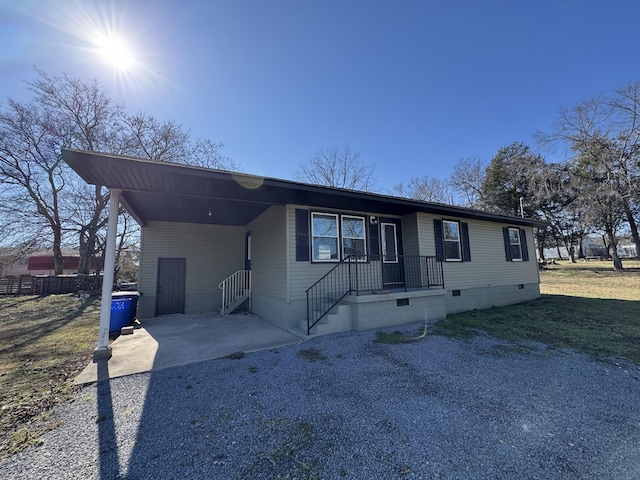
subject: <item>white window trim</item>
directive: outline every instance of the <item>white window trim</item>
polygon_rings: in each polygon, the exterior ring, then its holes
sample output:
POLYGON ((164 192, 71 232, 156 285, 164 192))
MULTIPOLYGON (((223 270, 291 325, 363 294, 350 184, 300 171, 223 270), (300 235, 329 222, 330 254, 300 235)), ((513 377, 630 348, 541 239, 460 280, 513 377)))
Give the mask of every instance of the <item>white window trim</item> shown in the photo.
POLYGON ((511 242, 511 235, 509 234, 509 247, 511 248, 511 246, 518 245, 518 246, 520 253, 520 258, 513 258, 513 255, 511 255, 511 261, 516 262, 522 262, 523 260, 523 255, 521 242, 520 231, 518 228, 514 228, 510 227, 508 229, 509 232, 514 231, 517 233, 517 237, 518 241, 517 244, 511 242))
POLYGON ((383 263, 390 264, 397 264, 399 260, 398 258, 397 231, 397 227, 395 223, 381 222, 381 234, 382 240, 381 244, 382 248, 382 259, 383 263), (394 238, 395 242, 394 249, 395 250, 393 255, 396 260, 387 260, 386 249, 386 236, 384 233, 384 227, 388 225, 393 227, 394 238))
POLYGON ((340 221, 338 214, 322 212, 311 212, 311 227, 312 225, 311 240, 312 251, 311 254, 311 261, 314 263, 337 263, 341 257, 340 221), (319 238, 336 238, 337 242, 337 259, 315 259, 315 253, 314 242, 316 237, 319 238), (335 217, 337 235, 335 237, 325 236, 317 236, 315 235, 313 219, 315 215, 329 217, 327 216, 335 217))
POLYGON ((340 245, 343 252, 344 250, 344 239, 350 239, 363 240, 364 244, 364 249, 363 258, 356 260, 362 262, 366 262, 367 258, 367 246, 366 217, 353 215, 348 215, 344 214, 346 215, 341 215, 340 222, 340 226, 341 228, 339 233, 340 239, 340 245), (352 237, 344 235, 344 230, 343 225, 344 219, 356 219, 362 221, 363 231, 364 237, 352 237))
POLYGON ((462 255, 461 232, 461 227, 458 221, 447 220, 443 220, 443 228, 442 226, 443 234, 443 241, 444 255, 445 261, 452 262, 462 262, 462 255), (457 245, 458 254, 458 258, 451 258, 447 257, 446 243, 449 242, 453 244, 454 240, 447 240, 445 236, 445 223, 455 224, 458 235, 457 245))

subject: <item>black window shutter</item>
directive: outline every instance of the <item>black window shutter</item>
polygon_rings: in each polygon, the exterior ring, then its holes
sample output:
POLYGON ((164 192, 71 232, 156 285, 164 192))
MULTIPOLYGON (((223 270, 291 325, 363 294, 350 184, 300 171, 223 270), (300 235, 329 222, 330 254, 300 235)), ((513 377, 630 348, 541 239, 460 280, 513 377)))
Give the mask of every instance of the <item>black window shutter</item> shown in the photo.
POLYGON ((528 247, 526 239, 526 233, 524 229, 519 229, 520 240, 522 253, 522 261, 529 261, 528 247))
POLYGON ((369 254, 372 256, 377 256, 380 254, 380 250, 379 243, 380 245, 379 232, 379 225, 376 221, 376 223, 369 223, 369 237, 370 247, 369 254))
POLYGON ((444 249, 443 228, 443 224, 442 220, 438 219, 434 219, 435 246, 436 253, 436 257, 439 259, 444 260, 444 249))
POLYGON ((460 223, 461 229, 462 255, 462 259, 465 263, 471 261, 469 235, 468 223, 462 222, 460 223))
POLYGON ((508 227, 503 227, 503 231, 504 243, 506 258, 507 261, 513 261, 511 253, 509 235, 509 231, 508 227))
POLYGON ((309 211, 305 209, 295 209, 296 233, 296 261, 309 261, 309 242, 310 238, 309 231, 309 211))

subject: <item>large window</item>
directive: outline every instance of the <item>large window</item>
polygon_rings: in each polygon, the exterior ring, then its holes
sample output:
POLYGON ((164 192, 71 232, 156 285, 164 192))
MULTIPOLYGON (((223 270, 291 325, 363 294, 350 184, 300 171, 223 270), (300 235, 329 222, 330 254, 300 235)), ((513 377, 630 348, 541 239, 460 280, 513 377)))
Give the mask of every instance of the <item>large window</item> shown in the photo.
POLYGON ((334 214, 318 213, 312 213, 312 240, 313 261, 337 261, 339 257, 338 247, 339 247, 338 215, 334 214))
POLYGON ((342 237, 343 259, 350 255, 356 255, 358 260, 362 261, 366 259, 366 246, 365 223, 365 219, 366 218, 346 215, 342 215, 342 237))
POLYGON ((522 249, 520 235, 520 230, 516 228, 508 228, 509 247, 512 261, 522 261, 522 249))
POLYGON ((448 260, 458 261, 462 260, 461 255, 461 248, 459 222, 443 220, 443 235, 445 259, 448 260))
POLYGON ((311 212, 312 244, 312 262, 335 262, 352 255, 356 256, 358 261, 366 261, 367 250, 366 243, 366 218, 361 216, 343 215, 329 213, 311 212))

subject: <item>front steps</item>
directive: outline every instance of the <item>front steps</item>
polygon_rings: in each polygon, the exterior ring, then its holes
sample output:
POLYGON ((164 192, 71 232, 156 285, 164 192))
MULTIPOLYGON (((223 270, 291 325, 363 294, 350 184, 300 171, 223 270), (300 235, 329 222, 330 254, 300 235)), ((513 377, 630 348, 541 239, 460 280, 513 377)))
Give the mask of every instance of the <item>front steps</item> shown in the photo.
POLYGON ((221 307, 221 314, 227 315, 232 313, 249 300, 249 296, 247 295, 243 295, 239 297, 234 301, 225 306, 223 310, 221 307))
MULTIPOLYGON (((351 314, 351 305, 339 303, 329 311, 329 313, 322 318, 319 323, 312 328, 310 334, 313 335, 322 335, 349 331, 353 330, 351 314)), ((307 320, 305 319, 299 321, 297 329, 303 332, 306 337, 307 334, 307 320)))

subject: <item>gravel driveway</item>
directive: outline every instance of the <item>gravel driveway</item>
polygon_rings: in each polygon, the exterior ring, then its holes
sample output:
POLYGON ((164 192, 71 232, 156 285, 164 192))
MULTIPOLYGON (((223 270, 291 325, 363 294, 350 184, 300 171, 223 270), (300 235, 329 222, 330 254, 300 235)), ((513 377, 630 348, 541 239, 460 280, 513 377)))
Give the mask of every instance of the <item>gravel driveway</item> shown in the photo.
MULTIPOLYGON (((374 331, 319 337, 299 345, 249 354, 238 360, 221 359, 116 379, 83 388, 72 403, 59 408, 54 416, 63 424, 44 436, 44 443, 0 463, 0 478, 35 479, 101 478, 152 479, 210 478, 215 479, 581 479, 640 479, 640 368, 626 364, 594 362, 584 356, 539 345, 522 347, 482 336, 466 342, 433 335, 412 344, 386 345, 373 343, 374 331)), ((415 333, 417 324, 402 330, 415 333)))

